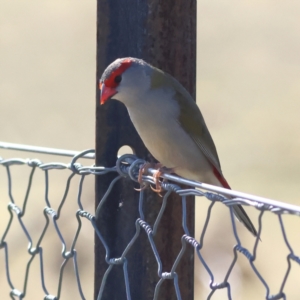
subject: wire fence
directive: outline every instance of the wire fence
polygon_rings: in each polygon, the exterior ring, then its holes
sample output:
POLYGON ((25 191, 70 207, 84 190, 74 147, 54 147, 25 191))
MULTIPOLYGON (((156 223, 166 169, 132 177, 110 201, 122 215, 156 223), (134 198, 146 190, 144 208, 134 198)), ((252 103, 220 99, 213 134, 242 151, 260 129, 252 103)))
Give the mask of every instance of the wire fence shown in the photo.
MULTIPOLYGON (((300 207, 293 205, 200 183, 168 174, 162 174, 163 181, 161 181, 163 201, 155 222, 152 227, 144 218, 143 204, 146 190, 141 190, 138 204, 139 218, 135 220, 136 232, 119 257, 112 257, 108 246, 101 233, 101 228, 97 228, 96 223, 97 218, 109 194, 120 179, 131 180, 137 182, 140 168, 146 162, 131 154, 127 154, 119 157, 114 167, 109 168, 98 166, 83 166, 76 161, 80 158, 94 158, 94 150, 88 150, 78 153, 78 152, 27 146, 27 148, 5 143, 0 143, 0 147, 43 153, 73 156, 69 163, 43 163, 37 159, 25 159, 15 158, 5 159, 0 157, 0 165, 6 169, 7 179, 7 192, 10 200, 7 205, 9 216, 9 220, 5 227, 0 230, 0 252, 4 253, 4 260, 6 279, 9 286, 11 299, 22 299, 26 298, 30 270, 34 260, 39 261, 41 287, 44 293, 44 298, 49 300, 60 299, 61 295, 62 281, 66 266, 69 262, 73 262, 79 295, 81 299, 86 299, 81 283, 81 278, 77 261, 76 244, 82 228, 82 219, 87 219, 106 250, 106 256, 102 258, 107 262, 107 269, 103 278, 97 299, 102 299, 108 275, 116 265, 123 265, 123 271, 126 290, 126 299, 132 299, 130 288, 133 283, 129 281, 127 255, 140 235, 141 231, 145 231, 157 263, 157 271, 159 278, 153 293, 153 300, 159 299, 159 293, 162 283, 167 280, 173 281, 177 299, 182 299, 176 269, 181 260, 187 247, 194 247, 197 258, 210 279, 207 285, 210 290, 206 298, 210 300, 217 290, 226 289, 227 299, 232 299, 232 284, 229 279, 237 261, 238 253, 241 253, 247 258, 252 269, 265 290, 265 299, 286 299, 285 289, 290 273, 292 260, 300 265, 300 258, 295 254, 286 234, 286 229, 282 218, 282 214, 289 214, 300 215, 300 207), (212 269, 202 253, 204 242, 211 216, 211 211, 216 202, 221 202, 229 208, 233 234, 235 239, 233 250, 234 255, 222 282, 217 283, 212 269), (277 216, 284 242, 288 250, 286 265, 286 270, 276 293, 271 296, 271 290, 267 281, 256 266, 257 251, 261 243, 259 238, 262 230, 262 218, 267 210, 277 216), (181 239, 182 247, 169 272, 163 272, 164 263, 159 256, 154 238, 171 193, 177 193, 182 199, 182 227, 185 234, 177 239, 181 239), (43 212, 45 219, 44 226, 36 244, 33 243, 30 232, 23 221, 30 198, 33 177, 37 169, 44 171, 45 188, 44 199, 45 207, 43 212), (12 223, 16 217, 22 231, 28 242, 28 251, 30 258, 27 263, 23 286, 16 286, 10 276, 9 244, 7 240, 7 235, 12 229, 12 223), (44 274, 45 265, 42 242, 51 222, 60 240, 62 249, 61 254, 63 261, 60 268, 57 289, 55 294, 50 293, 44 274), (252 249, 247 249, 242 243, 238 233, 232 207, 236 204, 255 207, 259 211, 258 224, 258 234, 252 249), (70 190, 70 183, 75 176, 80 176, 77 200, 78 209, 76 213, 77 227, 70 249, 67 249, 66 243, 58 222, 67 197, 70 190), (102 176, 111 172, 117 173, 117 177, 110 183, 97 208, 95 213, 86 211, 82 203, 82 192, 85 176, 90 175, 102 176), (186 216, 186 198, 189 195, 204 197, 210 201, 209 208, 199 240, 190 235, 186 216), (26 165, 31 169, 25 197, 22 206, 17 206, 13 194, 11 170, 15 165, 26 165), (57 209, 52 208, 49 198, 49 173, 53 170, 67 170, 71 171, 66 183, 64 194, 57 209), (232 199, 227 199, 224 194, 235 197, 232 199), (181 188, 182 184, 190 188, 181 188)), ((156 170, 150 168, 142 178, 143 182, 147 185, 155 184, 153 177, 156 170)), ((6 295, 0 295, 2 299, 6 295)))

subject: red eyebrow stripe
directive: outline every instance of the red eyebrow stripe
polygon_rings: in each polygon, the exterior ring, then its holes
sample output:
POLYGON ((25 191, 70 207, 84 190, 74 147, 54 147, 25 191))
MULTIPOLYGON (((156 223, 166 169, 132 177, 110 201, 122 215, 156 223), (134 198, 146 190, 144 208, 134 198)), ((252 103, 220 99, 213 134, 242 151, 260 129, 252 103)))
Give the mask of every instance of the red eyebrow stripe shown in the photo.
POLYGON ((104 81, 105 86, 112 88, 114 88, 118 86, 118 85, 119 84, 114 81, 115 77, 124 73, 131 65, 132 64, 132 60, 128 58, 129 59, 124 59, 121 64, 116 70, 112 71, 111 76, 110 74, 109 78, 104 81))

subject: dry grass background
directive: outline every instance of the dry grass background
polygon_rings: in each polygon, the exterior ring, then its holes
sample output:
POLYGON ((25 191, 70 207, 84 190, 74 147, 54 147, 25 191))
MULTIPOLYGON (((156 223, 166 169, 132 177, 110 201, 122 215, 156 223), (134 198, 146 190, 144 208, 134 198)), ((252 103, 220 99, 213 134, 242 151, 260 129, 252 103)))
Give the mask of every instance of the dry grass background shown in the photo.
MULTIPOLYGON (((299 205, 300 151, 299 127, 300 65, 300 1, 256 0, 240 1, 200 0, 198 4, 198 58, 197 99, 217 146, 224 174, 234 189, 276 199, 299 205)), ((62 0, 42 1, 32 0, 28 2, 1 0, 0 8, 0 139, 4 141, 78 150, 94 148, 95 28, 95 2, 62 0)), ((284 243, 276 216, 269 213, 263 217, 262 241, 259 247, 256 266, 270 285, 271 294, 277 293, 287 267, 286 258, 288 251, 284 243)), ((232 259, 232 248, 233 240, 227 211, 219 204, 214 210, 205 241, 203 252, 213 271, 217 282, 221 282, 232 259)), ((233 299, 264 299, 265 291, 244 257, 240 255, 237 267, 230 277, 233 299)), ((22 286, 27 260, 27 241, 16 222, 8 235, 11 278, 16 287, 22 286)), ((92 299, 93 273, 93 230, 85 222, 77 246, 83 289, 87 299, 92 299)), ((56 293, 58 271, 61 263, 60 243, 51 226, 43 243, 45 260, 46 283, 50 293, 56 293)), ((41 212, 43 208, 43 176, 36 176, 24 222, 32 235, 34 244, 41 233, 44 220, 41 212)), ((59 223, 69 248, 76 229, 76 222, 73 217, 76 210, 77 185, 74 181, 59 223)), ((13 191, 17 204, 21 204, 25 191, 29 167, 12 167, 13 191)), ((66 171, 51 171, 50 176, 50 200, 56 208, 62 196, 64 187, 62 183, 70 173, 66 171)), ((296 255, 300 252, 299 233, 300 220, 294 216, 284 216, 288 236, 296 255)), ((41 299, 43 295, 41 288, 38 261, 35 260, 31 269, 27 299, 41 299)), ((79 299, 72 264, 68 264, 61 299, 79 299)), ((299 266, 293 263, 291 274, 285 290, 288 299, 300 299, 299 266)), ((8 222, 5 168, 0 168, 1 213, 0 226, 2 232, 8 222)), ((206 299, 208 276, 201 265, 197 263, 196 274, 196 299, 206 299)), ((38 157, 44 162, 69 160, 62 158, 1 150, 1 157, 38 157)), ((93 211, 93 178, 88 176, 83 195, 85 209, 93 211)), ((200 233, 206 213, 208 201, 197 199, 197 238, 200 233)), ((0 289, 1 299, 9 299, 2 251, 0 259, 0 289)), ((255 240, 238 224, 238 229, 243 243, 251 248, 255 240)), ((222 289, 214 295, 213 299, 226 299, 226 292, 222 289)), ((246 208, 256 223, 258 213, 255 209, 246 208)))

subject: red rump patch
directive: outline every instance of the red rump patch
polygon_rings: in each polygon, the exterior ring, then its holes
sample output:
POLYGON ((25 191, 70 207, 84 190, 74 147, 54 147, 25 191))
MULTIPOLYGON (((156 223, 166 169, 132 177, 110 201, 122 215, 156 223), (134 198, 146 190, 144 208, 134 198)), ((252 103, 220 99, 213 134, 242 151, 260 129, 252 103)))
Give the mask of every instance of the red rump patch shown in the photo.
POLYGON ((122 75, 124 71, 125 71, 131 66, 132 62, 132 61, 129 57, 128 59, 124 59, 121 63, 121 65, 116 69, 112 71, 109 77, 104 82, 105 86, 112 88, 114 88, 118 86, 118 83, 115 82, 115 77, 119 75, 122 75))
POLYGON ((221 175, 217 169, 213 166, 213 172, 217 178, 224 188, 231 189, 225 178, 221 175))

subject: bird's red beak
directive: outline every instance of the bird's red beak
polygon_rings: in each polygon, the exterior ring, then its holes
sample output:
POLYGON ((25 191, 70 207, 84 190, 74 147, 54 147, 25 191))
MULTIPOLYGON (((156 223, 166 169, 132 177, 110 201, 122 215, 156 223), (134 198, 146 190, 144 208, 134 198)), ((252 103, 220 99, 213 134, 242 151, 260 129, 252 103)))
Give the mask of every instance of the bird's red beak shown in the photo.
POLYGON ((105 84, 100 82, 99 85, 100 90, 101 90, 100 98, 100 102, 101 106, 103 104, 109 99, 114 96, 117 92, 118 91, 114 88, 112 88, 105 86, 105 84))

